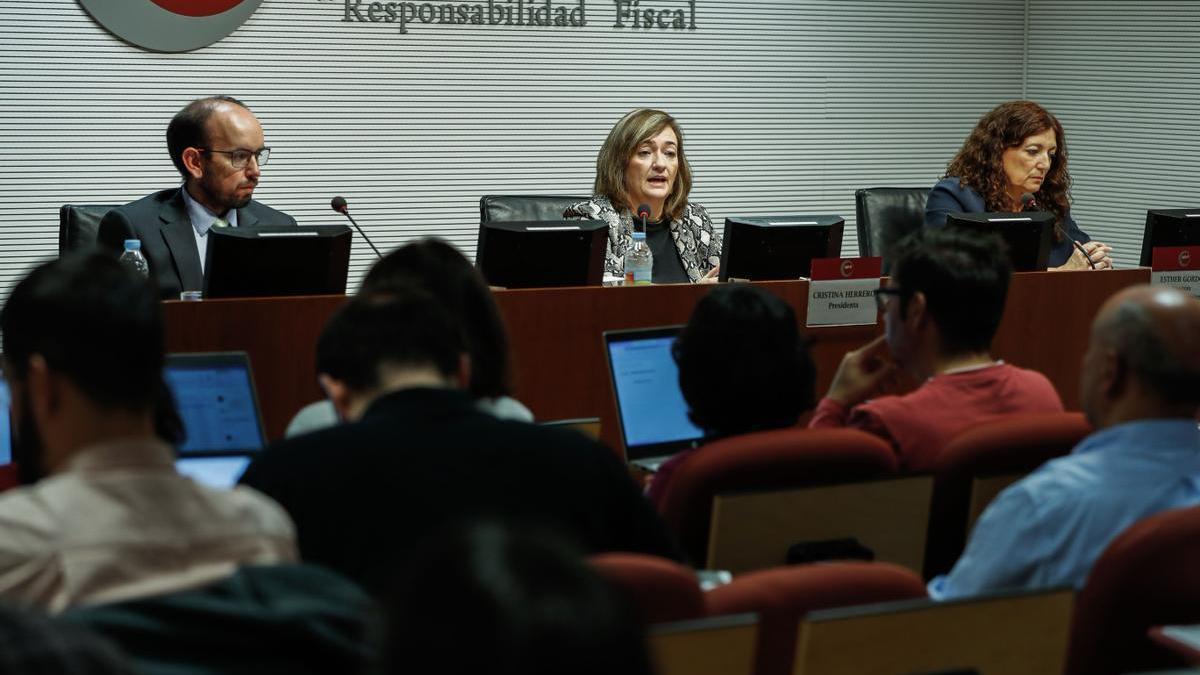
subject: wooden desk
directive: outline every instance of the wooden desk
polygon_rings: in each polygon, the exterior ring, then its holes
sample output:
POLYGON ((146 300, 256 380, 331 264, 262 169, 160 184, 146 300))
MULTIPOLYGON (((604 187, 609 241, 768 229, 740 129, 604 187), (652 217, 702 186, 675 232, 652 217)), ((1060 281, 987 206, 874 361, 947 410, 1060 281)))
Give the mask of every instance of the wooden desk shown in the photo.
MULTIPOLYGON (((645 287, 539 289, 498 291, 495 296, 508 325, 514 363, 515 395, 543 420, 595 416, 601 417, 601 436, 611 446, 620 447, 615 407, 610 391, 601 341, 602 331, 686 322, 696 302, 713 287, 705 285, 668 285, 645 287)), ((251 355, 268 436, 280 438, 289 420, 300 407, 322 396, 315 382, 314 346, 324 322, 346 299, 342 295, 165 303, 169 352, 243 350, 251 355)), ((1077 408, 1080 365, 1094 314, 1104 300, 1120 288, 1150 281, 1148 268, 1108 272, 1028 273, 1014 275, 1006 311, 994 345, 994 354, 1014 364, 1042 371, 1054 382, 1068 408, 1077 408)), ((818 394, 826 390, 844 352, 860 346, 883 330, 880 326, 816 328, 806 331, 813 342, 818 394)), ((794 307, 802 323, 806 314, 807 281, 760 283, 794 307)))

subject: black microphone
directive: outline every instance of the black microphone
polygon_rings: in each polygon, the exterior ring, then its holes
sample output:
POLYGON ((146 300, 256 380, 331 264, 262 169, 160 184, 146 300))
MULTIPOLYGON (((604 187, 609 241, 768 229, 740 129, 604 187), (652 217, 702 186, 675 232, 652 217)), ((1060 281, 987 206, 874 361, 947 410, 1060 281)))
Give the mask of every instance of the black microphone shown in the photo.
POLYGON ((650 216, 651 212, 649 205, 642 203, 637 208, 637 217, 641 219, 642 227, 642 231, 646 233, 646 226, 647 220, 650 216))
MULTIPOLYGON (((1068 236, 1056 219, 1054 227, 1060 237, 1070 240, 1075 248, 1080 252, 1088 263, 1091 269, 1096 269, 1095 264, 1079 242, 1068 236)), ((1027 192, 1021 195, 1020 199, 1022 206, 1022 211, 1030 211, 1037 210, 1038 207, 1035 196, 1031 193, 1027 192)))
POLYGON ((349 213, 347 201, 341 196, 335 196, 330 203, 332 209, 337 212, 347 217, 366 242, 376 254, 378 258, 382 258, 381 254, 362 229, 349 213))

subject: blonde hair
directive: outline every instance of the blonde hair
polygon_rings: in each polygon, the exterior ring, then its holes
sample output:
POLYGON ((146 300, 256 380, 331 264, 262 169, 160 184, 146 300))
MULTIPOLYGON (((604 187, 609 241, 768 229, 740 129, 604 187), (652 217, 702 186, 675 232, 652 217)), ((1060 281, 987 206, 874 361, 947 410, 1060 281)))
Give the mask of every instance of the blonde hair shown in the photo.
POLYGON ((625 172, 629 161, 639 145, 653 138, 669 125, 677 137, 677 147, 679 163, 674 185, 664 204, 664 212, 672 219, 680 217, 686 204, 692 183, 692 173, 684 151, 683 134, 676 120, 667 113, 660 110, 642 108, 632 111, 619 120, 609 133, 598 155, 594 190, 596 194, 606 196, 617 210, 632 210, 625 184, 625 172))

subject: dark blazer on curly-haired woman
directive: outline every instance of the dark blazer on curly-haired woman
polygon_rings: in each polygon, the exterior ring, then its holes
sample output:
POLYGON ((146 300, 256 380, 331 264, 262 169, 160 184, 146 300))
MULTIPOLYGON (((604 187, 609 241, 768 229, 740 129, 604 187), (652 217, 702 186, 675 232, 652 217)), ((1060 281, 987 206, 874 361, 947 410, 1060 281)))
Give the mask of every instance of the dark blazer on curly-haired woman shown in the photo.
MULTIPOLYGON (((982 196, 972 188, 962 185, 958 177, 947 177, 938 182, 931 191, 927 200, 925 214, 925 224, 930 227, 944 227, 949 213, 982 213, 988 211, 982 196)), ((1053 241, 1048 262, 1049 267, 1058 267, 1064 265, 1072 255, 1074 247, 1070 240, 1076 241, 1082 244, 1091 241, 1091 237, 1079 229, 1068 210, 1064 215, 1060 224, 1068 237, 1058 241, 1053 241)))

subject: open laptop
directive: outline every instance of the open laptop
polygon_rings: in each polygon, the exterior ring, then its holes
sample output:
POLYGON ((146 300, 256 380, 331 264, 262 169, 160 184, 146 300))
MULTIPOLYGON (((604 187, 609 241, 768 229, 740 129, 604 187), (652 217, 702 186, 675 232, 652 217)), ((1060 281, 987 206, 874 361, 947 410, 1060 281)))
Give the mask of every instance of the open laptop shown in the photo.
POLYGON ((172 393, 185 430, 185 439, 178 449, 179 455, 177 466, 180 472, 214 487, 229 487, 233 485, 253 458, 265 445, 265 436, 249 358, 245 352, 215 352, 188 354, 172 354, 167 357, 164 378, 172 393))
POLYGON ((2 372, 0 372, 0 465, 7 465, 13 463, 12 447, 13 443, 12 434, 11 405, 11 392, 7 382, 2 372))
POLYGON ((603 332, 603 340, 626 458, 629 463, 650 471, 656 471, 665 460, 678 451, 698 445, 704 433, 689 420, 687 405, 679 388, 677 367, 671 353, 673 343, 682 326, 663 327, 603 332))

